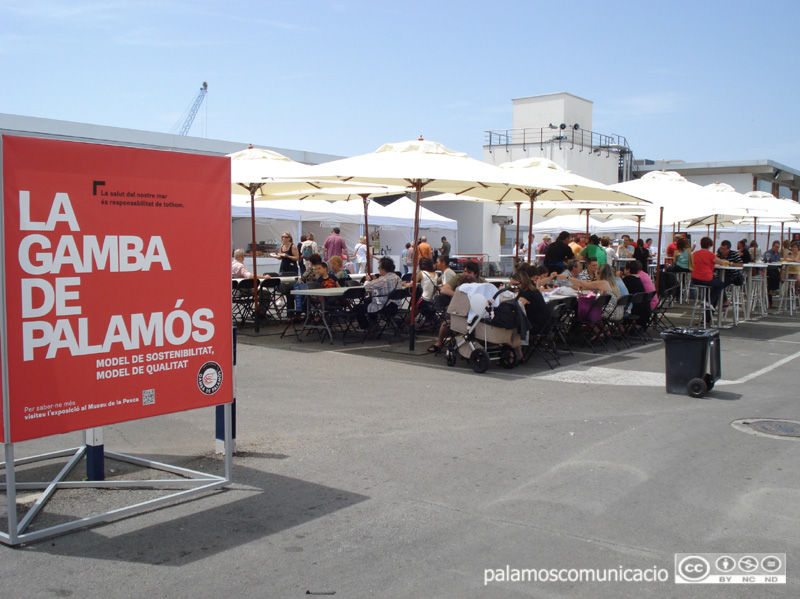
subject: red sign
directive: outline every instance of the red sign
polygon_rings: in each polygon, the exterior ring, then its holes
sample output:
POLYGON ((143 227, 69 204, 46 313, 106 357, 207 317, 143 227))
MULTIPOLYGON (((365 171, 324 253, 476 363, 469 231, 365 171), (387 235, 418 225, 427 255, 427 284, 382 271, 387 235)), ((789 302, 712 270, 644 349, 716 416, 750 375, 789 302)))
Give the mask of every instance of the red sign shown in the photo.
POLYGON ((230 161, 226 158, 63 141, 2 136, 3 209, 7 368, 2 374, 8 385, 8 409, 3 415, 12 442, 230 402, 233 388, 231 318, 228 273, 230 257, 230 161))

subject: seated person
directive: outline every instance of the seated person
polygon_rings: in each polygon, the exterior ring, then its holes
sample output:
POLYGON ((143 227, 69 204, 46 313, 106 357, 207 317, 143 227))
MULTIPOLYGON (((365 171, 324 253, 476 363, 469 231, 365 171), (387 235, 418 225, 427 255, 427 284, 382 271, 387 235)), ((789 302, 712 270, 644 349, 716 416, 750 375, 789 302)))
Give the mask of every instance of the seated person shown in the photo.
POLYGON ((591 257, 586 259, 586 268, 580 272, 579 277, 581 280, 588 281, 592 281, 597 280, 597 272, 599 264, 596 258, 591 257))
POLYGON ((717 265, 722 265, 726 262, 712 252, 713 242, 712 238, 705 236, 700 241, 700 250, 693 252, 693 266, 691 282, 693 286, 706 286, 711 287, 710 301, 712 305, 704 307, 706 310, 713 311, 725 286, 731 283, 729 279, 724 282, 720 279, 714 277, 714 267, 717 265))
MULTIPOLYGON (((440 288, 440 296, 452 297, 459 286, 465 283, 484 283, 485 281, 480 275, 480 268, 478 264, 472 261, 465 262, 462 274, 458 275, 440 288)), ((449 320, 445 320, 440 327, 437 341, 428 348, 428 353, 440 354, 445 337, 450 333, 449 320)))
MULTIPOLYGON (((437 290, 436 275, 434 269, 432 260, 429 258, 420 258, 417 274, 417 283, 421 288, 421 296, 418 296, 418 307, 419 313, 423 315, 427 321, 431 321, 435 315, 434 302, 437 290)), ((403 287, 411 287, 413 283, 411 281, 403 283, 403 287)), ((407 322, 410 324, 410 314, 407 322)))
MULTIPOLYGON (((292 289, 307 288, 309 284, 316 283, 318 278, 317 267, 322 261, 321 256, 317 253, 310 255, 308 260, 309 266, 296 283, 287 282, 281 284, 279 288, 280 292, 284 297, 288 298, 291 293, 292 289)), ((305 307, 305 302, 306 298, 302 296, 295 297, 294 308, 296 312, 303 312, 305 307)), ((287 298, 287 306, 290 303, 287 298)))
POLYGON ((259 276, 256 274, 250 272, 244 265, 244 259, 245 255, 243 249, 236 249, 233 254, 232 267, 232 279, 252 279, 256 280, 261 279, 269 279, 270 275, 259 276))
POLYGON ((565 286, 572 287, 575 279, 581 278, 579 276, 581 268, 580 261, 573 259, 566 261, 564 264, 565 268, 563 272, 559 274, 555 280, 555 286, 565 286))
POLYGON ((378 312, 386 305, 388 296, 393 291, 402 287, 401 278, 396 275, 394 261, 386 255, 380 259, 378 267, 379 275, 366 275, 364 287, 372 295, 369 303, 358 304, 353 308, 361 328, 368 329, 370 322, 369 315, 378 312))
POLYGON ((446 284, 458 275, 449 267, 449 256, 445 254, 440 254, 438 257, 434 266, 436 271, 440 273, 438 282, 440 286, 446 284))
MULTIPOLYGON (((331 277, 328 265, 323 261, 316 265, 315 267, 317 271, 317 283, 323 288, 334 288, 340 286, 336 277, 331 277)), ((337 257, 336 256, 332 258, 332 260, 337 257)), ((340 262, 341 258, 339 258, 340 262)))
POLYGON ((344 267, 343 261, 341 256, 332 256, 328 263, 328 268, 337 279, 342 280, 346 280, 351 278, 350 275, 344 267))
MULTIPOLYGON (((541 293, 535 286, 528 275, 525 269, 518 269, 512 276, 509 281, 510 285, 517 287, 519 291, 516 300, 525 309, 526 315, 531 326, 530 331, 531 334, 538 334, 542 331, 550 316, 550 310, 541 293)), ((522 358, 521 344, 514 347, 518 359, 522 358)))

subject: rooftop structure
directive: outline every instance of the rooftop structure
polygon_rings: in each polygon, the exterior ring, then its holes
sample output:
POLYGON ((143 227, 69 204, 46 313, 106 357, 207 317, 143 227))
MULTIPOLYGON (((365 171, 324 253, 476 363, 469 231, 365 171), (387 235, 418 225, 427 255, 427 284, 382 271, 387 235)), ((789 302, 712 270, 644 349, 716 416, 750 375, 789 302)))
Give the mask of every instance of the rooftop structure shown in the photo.
POLYGON ((621 135, 600 133, 592 130, 592 102, 569 93, 561 92, 513 99, 512 128, 487 130, 485 143, 483 147, 483 161, 495 164, 530 157, 544 157, 577 174, 608 184, 633 179, 633 155, 626 139, 621 135))
POLYGON ((768 159, 739 161, 687 163, 681 160, 662 160, 658 161, 648 160, 636 161, 636 174, 640 176, 648 172, 662 170, 676 171, 690 181, 702 185, 718 182, 728 183, 740 193, 751 191, 766 191, 777 197, 789 197, 797 202, 800 189, 800 171, 768 159))

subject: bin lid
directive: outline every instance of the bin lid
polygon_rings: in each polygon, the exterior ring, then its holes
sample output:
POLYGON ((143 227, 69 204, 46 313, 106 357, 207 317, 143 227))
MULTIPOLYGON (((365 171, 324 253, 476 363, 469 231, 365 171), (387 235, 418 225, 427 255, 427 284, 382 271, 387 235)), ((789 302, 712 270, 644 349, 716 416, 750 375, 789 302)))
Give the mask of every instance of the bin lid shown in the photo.
POLYGON ((699 338, 706 339, 719 337, 719 331, 712 329, 702 329, 683 327, 674 327, 663 331, 659 336, 663 339, 678 339, 699 338))

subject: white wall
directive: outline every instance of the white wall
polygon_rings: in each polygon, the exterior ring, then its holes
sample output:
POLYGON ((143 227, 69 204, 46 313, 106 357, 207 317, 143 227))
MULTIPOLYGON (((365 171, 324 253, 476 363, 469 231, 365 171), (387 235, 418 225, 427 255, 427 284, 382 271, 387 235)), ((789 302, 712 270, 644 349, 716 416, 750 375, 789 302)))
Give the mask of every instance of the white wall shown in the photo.
POLYGON ((488 147, 484 147, 483 156, 483 161, 492 164, 497 165, 510 161, 532 157, 542 157, 547 158, 566 169, 578 175, 606 184, 613 184, 618 182, 618 154, 610 152, 591 153, 588 148, 582 148, 576 144, 571 150, 571 143, 562 141, 560 150, 557 143, 526 145, 525 149, 520 145, 509 146, 507 152, 504 146, 492 146, 491 152, 488 147))
POLYGON ((567 93, 558 93, 514 99, 513 106, 512 127, 516 129, 546 127, 550 124, 558 125, 564 123, 571 127, 575 123, 579 124, 582 129, 592 130, 592 102, 567 93))

